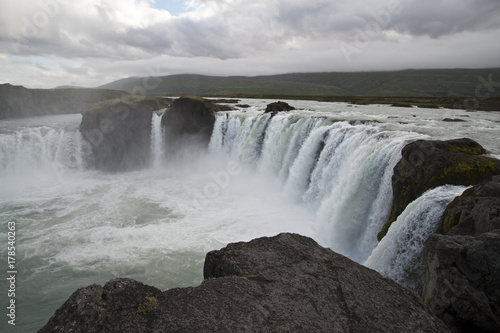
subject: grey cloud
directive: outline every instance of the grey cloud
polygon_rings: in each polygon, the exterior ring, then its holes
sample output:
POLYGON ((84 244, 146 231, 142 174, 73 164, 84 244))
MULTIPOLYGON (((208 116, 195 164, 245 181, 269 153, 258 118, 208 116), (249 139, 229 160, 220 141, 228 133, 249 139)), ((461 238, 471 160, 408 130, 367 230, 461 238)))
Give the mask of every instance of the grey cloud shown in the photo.
MULTIPOLYGON (((191 15, 152 24, 146 23, 140 27, 126 27, 114 20, 109 8, 95 4, 87 13, 77 13, 71 4, 60 7, 60 13, 51 18, 47 25, 38 28, 34 36, 23 35, 23 27, 17 27, 17 34, 8 31, 0 32, 0 40, 13 41, 11 50, 5 52, 23 55, 35 54, 46 55, 56 54, 63 57, 99 57, 115 59, 137 59, 165 54, 176 56, 196 57, 203 56, 225 59, 242 57, 281 50, 298 37, 308 41, 327 39, 337 40, 353 34, 354 29, 364 27, 366 23, 375 20, 371 12, 384 10, 392 0, 360 1, 292 0, 268 0, 265 6, 257 6, 258 1, 251 4, 242 2, 240 6, 231 7, 229 2, 218 2, 217 8, 224 8, 220 13, 204 18, 195 18, 191 15)), ((437 38, 461 32, 500 27, 500 2, 496 0, 401 0, 402 12, 392 16, 388 26, 383 28, 414 36, 427 36, 437 38)), ((205 6, 213 5, 215 0, 203 0, 205 6)))
MULTIPOLYGON (((341 41, 352 42, 357 30, 374 21, 372 13, 386 9, 391 0, 276 0, 232 1, 198 0, 204 6, 180 17, 160 16, 153 12, 142 13, 145 18, 139 23, 118 19, 114 1, 102 0, 108 7, 95 5, 92 1, 86 8, 80 1, 68 2, 44 25, 37 28, 37 33, 23 34, 22 17, 33 17, 33 12, 25 2, 8 0, 12 10, 6 9, 4 0, 0 0, 0 55, 54 57, 77 60, 83 67, 61 66, 61 78, 65 73, 73 80, 78 80, 78 75, 85 76, 89 82, 106 82, 123 76, 144 74, 148 64, 160 64, 158 75, 188 72, 241 75, 311 70, 320 71, 405 68, 423 66, 470 66, 498 66, 498 46, 494 45, 500 36, 500 0, 401 0, 402 12, 392 15, 384 30, 398 32, 408 38, 404 43, 383 33, 373 37, 368 46, 355 55, 352 64, 347 64, 338 46, 341 41), (475 50, 462 50, 463 45, 471 46, 475 50)), ((32 66, 38 72, 42 78, 44 69, 32 66)), ((8 70, 15 73, 14 65, 8 70)))
MULTIPOLYGON (((466 31, 477 31, 485 29, 491 29, 500 27, 500 1, 496 0, 411 0, 405 1, 401 0, 402 10, 400 14, 392 15, 390 23, 387 29, 393 29, 401 33, 416 36, 428 36, 432 38, 438 38, 466 31)), ((363 16, 366 20, 373 20, 371 13, 364 13, 363 16)))

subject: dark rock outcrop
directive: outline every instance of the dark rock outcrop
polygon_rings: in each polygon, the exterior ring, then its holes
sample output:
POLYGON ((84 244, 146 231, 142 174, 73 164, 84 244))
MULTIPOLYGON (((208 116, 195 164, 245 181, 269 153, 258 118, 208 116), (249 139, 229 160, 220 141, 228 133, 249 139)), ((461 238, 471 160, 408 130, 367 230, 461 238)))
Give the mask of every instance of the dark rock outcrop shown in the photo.
POLYGON ((150 160, 150 145, 152 113, 168 106, 171 101, 161 98, 133 96, 127 98, 102 102, 85 111, 80 126, 80 131, 85 139, 91 144, 93 154, 91 164, 98 169, 106 171, 122 171, 138 169, 147 165, 150 160))
POLYGON ((467 190, 460 196, 454 199, 447 207, 443 215, 441 228, 441 232, 451 235, 476 235, 500 229, 500 176, 494 176, 492 181, 475 186, 467 190))
POLYGON ((465 120, 457 118, 445 118, 441 121, 448 122, 465 122, 465 120))
POLYGON ((424 252, 424 261, 426 268, 424 280, 423 296, 434 311, 438 315, 451 327, 457 332, 500 332, 500 176, 494 176, 492 181, 477 185, 467 190, 448 205, 444 213, 440 232, 447 235, 436 234, 430 237, 426 244, 424 252))
POLYGON ((197 97, 182 97, 175 100, 163 115, 162 120, 162 126, 164 130, 168 156, 175 156, 187 150, 190 154, 199 149, 203 149, 207 147, 211 137, 215 120, 214 110, 217 110, 217 105, 207 100, 197 97))
POLYGON ((0 84, 0 119, 9 118, 31 117, 36 116, 63 114, 81 113, 95 103, 111 99, 122 98, 130 95, 128 92, 102 89, 70 88, 72 89, 28 89, 21 86, 15 86, 8 84, 0 84))
POLYGON ((447 141, 435 141, 419 140, 406 145, 402 151, 402 157, 400 161, 395 167, 392 179, 393 195, 393 201, 389 218, 382 230, 378 235, 379 240, 383 238, 390 226, 403 211, 409 203, 421 196, 427 190, 447 184, 456 185, 475 185, 487 180, 491 180, 492 176, 500 174, 500 160, 481 155, 486 153, 483 147, 471 139, 464 138, 447 141))
POLYGON ((500 332, 500 234, 498 230, 493 233, 486 233, 476 236, 441 235, 437 234, 431 236, 427 242, 424 252, 424 260, 426 267, 423 292, 423 297, 435 314, 440 317, 451 327, 453 332, 500 332))
POLYGON ((285 102, 277 101, 279 102, 274 102, 267 105, 265 112, 266 113, 272 113, 274 114, 281 111, 288 111, 295 110, 295 108, 287 103, 285 102))
POLYGON ((207 254, 204 270, 205 281, 198 287, 173 289, 163 292, 130 279, 114 279, 102 287, 94 285, 76 291, 39 332, 86 332, 232 332, 448 332, 441 321, 429 313, 422 301, 412 293, 377 273, 327 249, 321 247, 310 238, 292 234, 281 234, 271 238, 260 238, 247 243, 231 244, 219 251, 213 251, 207 254))

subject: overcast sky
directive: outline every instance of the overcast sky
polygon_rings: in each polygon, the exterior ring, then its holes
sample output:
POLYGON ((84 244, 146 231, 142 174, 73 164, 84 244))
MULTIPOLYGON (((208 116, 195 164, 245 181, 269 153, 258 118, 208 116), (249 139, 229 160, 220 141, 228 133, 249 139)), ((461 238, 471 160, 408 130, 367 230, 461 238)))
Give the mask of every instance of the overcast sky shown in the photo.
POLYGON ((254 75, 296 72, 384 70, 415 68, 473 68, 500 67, 500 0, 209 0, 0 0, 0 83, 10 83, 35 88, 50 88, 61 85, 98 86, 123 77, 191 73, 215 75, 254 75))

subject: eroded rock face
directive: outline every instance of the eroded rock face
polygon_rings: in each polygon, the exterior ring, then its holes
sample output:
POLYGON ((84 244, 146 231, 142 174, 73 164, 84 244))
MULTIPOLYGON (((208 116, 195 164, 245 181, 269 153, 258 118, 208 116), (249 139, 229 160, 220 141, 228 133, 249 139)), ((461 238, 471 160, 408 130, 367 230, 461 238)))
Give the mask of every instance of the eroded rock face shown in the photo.
POLYGON ((470 138, 445 141, 435 141, 419 140, 406 145, 402 151, 402 158, 395 168, 392 180, 393 194, 393 201, 388 221, 378 235, 379 240, 383 238, 390 226, 407 206, 411 202, 416 199, 429 189, 448 184, 453 185, 475 185, 491 179, 493 175, 500 175, 500 160, 484 156, 485 152, 484 148, 470 138))
POLYGON ((467 190, 448 205, 444 213, 442 221, 441 231, 446 234, 453 235, 476 235, 500 229, 500 176, 495 176, 492 181, 475 186, 467 190))
POLYGON ((492 181, 477 185, 467 190, 448 205, 443 215, 441 231, 444 235, 434 235, 429 238, 424 249, 424 261, 426 268, 424 280, 423 297, 438 316, 457 332, 500 332, 500 176, 495 176, 492 181))
POLYGON ((498 230, 493 233, 486 233, 476 236, 456 236, 435 234, 429 238, 424 251, 424 261, 426 265, 426 270, 424 282, 423 297, 434 313, 440 317, 456 332, 500 332, 500 234, 498 230))
POLYGON ((157 289, 129 279, 114 279, 102 287, 94 285, 77 290, 39 332, 110 332, 338 332, 448 332, 441 321, 429 313, 421 300, 412 293, 377 273, 323 247, 309 238, 294 234, 281 234, 272 238, 264 237, 245 243, 231 244, 219 251, 207 253, 204 270, 205 281, 196 288, 178 288, 161 292, 157 289))
POLYGON ((162 126, 164 130, 167 150, 167 156, 171 156, 179 154, 186 151, 190 154, 197 150, 206 149, 209 143, 215 121, 214 104, 204 99, 196 97, 182 97, 175 100, 162 117, 162 126))
POLYGON ((139 169, 147 166, 150 162, 151 123, 153 111, 168 107, 170 101, 161 98, 147 97, 131 97, 127 98, 108 101, 95 105, 90 109, 82 113, 83 117, 80 126, 80 130, 85 140, 90 143, 93 153, 91 165, 100 170, 109 171, 123 171, 139 169))

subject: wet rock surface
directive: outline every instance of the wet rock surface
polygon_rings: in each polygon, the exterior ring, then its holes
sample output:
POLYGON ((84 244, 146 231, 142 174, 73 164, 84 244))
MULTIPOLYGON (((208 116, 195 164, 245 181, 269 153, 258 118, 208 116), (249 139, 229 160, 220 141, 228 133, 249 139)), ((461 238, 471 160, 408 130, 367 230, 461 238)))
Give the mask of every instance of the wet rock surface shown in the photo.
POLYGON ((416 199, 429 189, 448 184, 453 185, 476 185, 485 181, 491 180, 493 176, 500 174, 500 160, 495 159, 484 155, 486 152, 483 147, 471 139, 465 138, 445 141, 438 141, 420 140, 410 143, 403 148, 401 161, 395 166, 392 180, 393 196, 393 201, 389 218, 378 236, 379 240, 383 238, 390 226, 407 206, 411 202, 416 199))
POLYGON ((200 149, 206 149, 209 143, 212 133, 215 121, 215 116, 214 111, 218 110, 217 105, 207 100, 197 97, 181 97, 173 102, 171 106, 167 109, 162 118, 162 125, 164 132, 167 150, 167 155, 177 155, 185 152, 191 154, 200 149))
POLYGON ((475 235, 500 229, 500 176, 494 176, 493 181, 480 184, 467 190, 448 205, 444 213, 442 221, 441 230, 443 233, 451 235, 475 235))
POLYGON ((278 101, 279 102, 274 102, 267 105, 266 108, 265 113, 272 113, 273 115, 277 113, 278 112, 284 111, 288 111, 295 110, 295 108, 287 103, 286 102, 278 101))
POLYGON ((84 112, 80 126, 80 130, 85 140, 89 143, 93 153, 89 164, 100 170, 113 172, 120 171, 136 170, 145 167, 150 162, 151 122, 153 112, 166 107, 171 103, 168 99, 132 96, 124 99, 111 100, 97 104, 84 112))

